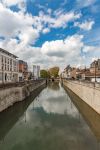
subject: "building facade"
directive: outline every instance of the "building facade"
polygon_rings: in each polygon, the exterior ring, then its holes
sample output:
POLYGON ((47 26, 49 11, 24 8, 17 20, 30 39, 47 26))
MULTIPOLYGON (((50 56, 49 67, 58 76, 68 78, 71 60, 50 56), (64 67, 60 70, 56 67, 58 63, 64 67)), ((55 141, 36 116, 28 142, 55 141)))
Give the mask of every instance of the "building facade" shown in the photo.
POLYGON ((27 62, 23 61, 24 60, 19 60, 18 64, 19 68, 19 81, 28 80, 28 66, 27 62))
POLYGON ((36 65, 33 65, 33 75, 34 79, 38 79, 40 76, 40 66, 36 65))
POLYGON ((70 79, 71 77, 71 71, 72 69, 70 65, 66 65, 68 66, 64 69, 63 73, 62 77, 63 75, 63 79, 64 78, 70 79))
POLYGON ((14 55, 5 50, 0 48, 0 83, 14 82, 18 82, 18 63, 17 56, 14 55))
POLYGON ((92 73, 96 73, 94 72, 99 73, 100 73, 100 59, 93 61, 90 65, 90 72, 92 73))

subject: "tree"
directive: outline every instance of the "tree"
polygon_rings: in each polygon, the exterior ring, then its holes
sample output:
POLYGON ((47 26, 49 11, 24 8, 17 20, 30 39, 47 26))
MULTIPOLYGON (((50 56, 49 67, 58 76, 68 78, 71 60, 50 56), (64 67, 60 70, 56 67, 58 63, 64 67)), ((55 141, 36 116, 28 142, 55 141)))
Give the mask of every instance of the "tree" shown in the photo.
POLYGON ((40 77, 43 78, 48 78, 48 71, 43 69, 44 70, 40 70, 40 77))
POLYGON ((53 67, 49 69, 50 75, 51 77, 55 77, 55 78, 59 76, 58 73, 59 75, 59 67, 53 67))

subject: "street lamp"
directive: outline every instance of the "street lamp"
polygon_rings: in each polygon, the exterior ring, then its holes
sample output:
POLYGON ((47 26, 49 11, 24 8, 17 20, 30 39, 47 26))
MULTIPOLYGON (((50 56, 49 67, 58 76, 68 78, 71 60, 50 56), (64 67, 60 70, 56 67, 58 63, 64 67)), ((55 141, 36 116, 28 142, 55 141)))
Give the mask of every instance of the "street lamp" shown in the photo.
POLYGON ((95 83, 96 81, 96 65, 97 61, 94 61, 95 65, 95 83))

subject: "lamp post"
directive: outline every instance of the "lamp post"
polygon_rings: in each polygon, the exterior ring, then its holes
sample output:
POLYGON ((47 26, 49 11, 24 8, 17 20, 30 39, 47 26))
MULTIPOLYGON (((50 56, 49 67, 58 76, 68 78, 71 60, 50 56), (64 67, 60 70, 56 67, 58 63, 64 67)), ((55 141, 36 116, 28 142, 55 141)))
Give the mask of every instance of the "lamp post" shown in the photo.
POLYGON ((95 83, 96 81, 96 61, 94 61, 95 65, 95 83))

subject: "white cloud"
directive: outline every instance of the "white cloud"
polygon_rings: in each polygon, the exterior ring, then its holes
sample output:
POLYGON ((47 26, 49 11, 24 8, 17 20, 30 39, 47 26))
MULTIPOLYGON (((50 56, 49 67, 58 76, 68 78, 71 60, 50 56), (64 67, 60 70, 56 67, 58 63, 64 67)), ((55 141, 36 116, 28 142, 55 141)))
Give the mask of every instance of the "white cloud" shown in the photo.
POLYGON ((79 7, 87 7, 94 4, 96 1, 97 0, 77 0, 77 3, 79 7))
POLYGON ((52 13, 52 9, 49 8, 47 11, 50 15, 52 13))
POLYGON ((86 59, 85 59, 88 65, 95 59, 98 59, 100 55, 100 46, 89 46, 85 45, 83 49, 84 54, 86 55, 86 59))
POLYGON ((19 34, 19 38, 23 45, 32 44, 34 44, 36 40, 39 36, 39 32, 37 30, 30 27, 28 27, 22 30, 24 31, 19 34))
MULTIPOLYGON (((21 10, 17 12, 14 12, 9 9, 9 6, 15 5, 19 5, 20 2, 16 0, 14 1, 6 0, 2 2, 4 3, 0 3, 0 37, 4 37, 4 40, 0 40, 0 47, 1 47, 20 57, 18 58, 28 61, 30 67, 34 63, 39 64, 39 65, 48 67, 52 65, 53 66, 54 65, 65 66, 65 65, 70 63, 74 64, 78 62, 83 64, 83 60, 86 58, 81 55, 82 48, 85 55, 86 53, 90 55, 90 49, 92 49, 92 47, 86 47, 86 45, 82 42, 83 36, 81 35, 77 35, 77 34, 64 38, 66 39, 51 41, 46 41, 41 47, 37 47, 31 46, 31 44, 33 45, 39 37, 41 33, 44 34, 50 32, 51 28, 60 28, 67 27, 68 23, 76 20, 80 18, 81 14, 80 13, 70 12, 64 12, 60 9, 54 12, 52 10, 48 9, 46 14, 42 11, 40 11, 38 16, 33 16, 21 10), (52 11, 52 15, 51 17, 51 13, 52 11)), ((88 30, 92 27, 93 23, 92 24, 84 25, 83 25, 85 29, 87 25, 88 30)), ((97 55, 97 49, 94 54, 97 55)))
POLYGON ((77 64, 75 63, 80 62, 80 64, 83 60, 81 56, 81 49, 83 46, 83 42, 81 41, 83 38, 83 36, 81 35, 75 35, 67 37, 65 40, 61 40, 49 41, 48 43, 48 41, 43 44, 41 50, 42 54, 43 54, 49 57, 50 59, 51 57, 52 65, 54 64, 52 63, 57 64, 62 67, 63 65, 63 68, 66 64, 70 63, 73 64, 77 64))
POLYGON ((100 47, 85 45, 83 41, 83 35, 80 35, 76 34, 71 36, 70 36, 66 38, 63 40, 47 41, 42 45, 41 49, 41 53, 50 58, 51 58, 53 64, 53 62, 60 64, 59 65, 59 66, 63 66, 70 63, 74 65, 81 64, 79 65, 88 64, 89 62, 92 58, 94 55, 95 57, 99 56, 100 51, 100 47))
POLYGON ((42 47, 33 47, 26 44, 23 45, 23 41, 20 42, 20 43, 16 40, 18 39, 12 39, 8 40, 0 41, 0 47, 4 48, 17 55, 22 59, 27 61, 29 65, 29 68, 33 67, 32 66, 32 64, 37 64, 41 66, 42 67, 51 67, 55 65, 57 65, 64 68, 67 64, 77 65, 78 64, 82 65, 87 63, 94 57, 95 57, 99 56, 100 48, 98 47, 85 45, 83 41, 83 35, 79 35, 75 34, 66 38, 63 40, 48 41, 43 44, 42 47), (85 57, 86 55, 87 57, 85 57), (86 58, 88 57, 88 59, 86 58))
MULTIPOLYGON (((50 30, 50 28, 55 28, 66 27, 68 23, 79 18, 80 18, 81 14, 72 12, 64 13, 63 12, 59 15, 55 14, 52 18, 50 14, 44 14, 44 12, 42 11, 39 12, 39 16, 33 16, 27 13, 25 13, 22 11, 14 12, 10 10, 11 9, 5 7, 1 2, 0 4, 0 36, 2 36, 6 38, 11 38, 17 36, 18 36, 23 33, 29 37, 30 32, 31 30, 33 34, 33 38, 34 37, 36 36, 36 38, 39 37, 40 32, 45 33, 49 32, 50 30), (36 29, 37 31, 38 32, 34 32, 36 29), (45 26, 45 25, 47 25, 46 29, 45 26), (32 27, 33 28, 33 32, 32 29, 32 27), (39 35, 37 36, 37 33, 39 35), (29 31, 29 33, 27 32, 29 31), (35 36, 34 34, 36 34, 35 36), (8 23, 9 22, 11 23, 8 23), (28 28, 28 31, 27 30, 28 28)), ((12 2, 9 5, 13 4, 13 0, 12 2)), ((49 11, 50 13, 50 10, 49 11)))
POLYGON ((67 4, 68 0, 64 0, 61 4, 61 6, 65 6, 67 4))
POLYGON ((65 27, 67 26, 68 22, 70 22, 80 18, 81 16, 81 14, 79 13, 70 12, 68 13, 64 13, 63 15, 63 13, 56 17, 57 18, 51 21, 51 25, 50 26, 54 28, 65 27))
MULTIPOLYGON (((63 15, 63 11, 61 11, 59 16, 56 15, 58 14, 54 14, 54 17, 51 17, 50 12, 52 10, 48 10, 48 13, 50 14, 45 14, 41 11, 39 14, 39 16, 33 16, 23 12, 23 11, 14 12, 4 5, 0 3, 0 36, 4 37, 5 40, 0 41, 0 47, 1 47, 7 50, 16 55, 18 55, 19 58, 28 61, 29 64, 32 65, 32 62, 39 64, 41 64, 48 67, 49 66, 51 65, 51 56, 52 58, 52 65, 59 64, 59 62, 64 63, 63 60, 63 59, 60 55, 64 55, 64 53, 60 54, 57 52, 55 52, 55 55, 49 56, 47 54, 43 54, 40 48, 29 45, 31 44, 35 44, 36 40, 39 38, 40 34, 41 33, 45 34, 49 32, 50 32, 50 27, 55 28, 62 27, 63 25, 67 25, 68 22, 78 18, 80 17, 80 14, 74 13, 75 12, 64 13, 63 15), (46 24, 48 25, 46 28, 46 24)), ((63 50, 63 41, 61 47, 60 44, 61 43, 59 40, 59 45, 60 49, 65 52, 65 49, 63 50)), ((45 44, 43 44, 42 48, 43 50, 43 48, 45 44)), ((12 3, 8 5, 13 5, 13 3, 12 3)))
POLYGON ((83 50, 83 52, 87 53, 90 52, 94 51, 95 49, 95 47, 93 46, 85 46, 83 50))
POLYGON ((24 15, 23 12, 12 12, 10 9, 6 8, 1 4, 0 5, 0 36, 2 36, 6 38, 11 37, 18 36, 19 34, 20 33, 24 31, 24 33, 26 29, 27 31, 27 27, 28 28, 32 29, 32 26, 34 21, 32 17, 33 16, 27 15, 29 14, 24 15))
MULTIPOLYGON (((46 44, 43 44, 42 48, 32 46, 29 44, 34 44, 37 39, 39 38, 40 34, 41 33, 45 34, 49 32, 50 32, 50 27, 55 28, 62 27, 63 25, 67 25, 67 23, 76 19, 80 17, 80 14, 79 14, 72 12, 67 13, 63 13, 63 11, 60 12, 60 15, 54 14, 54 17, 51 17, 50 12, 51 14, 51 10, 47 10, 49 14, 45 14, 41 11, 39 14, 39 16, 33 16, 23 12, 23 11, 14 12, 12 11, 7 7, 4 5, 10 6, 15 4, 19 1, 15 1, 15 3, 12 1, 5 1, 6 4, 5 5, 1 3, 0 4, 0 36, 4 37, 5 40, 0 40, 0 47, 1 47, 19 56, 21 60, 22 59, 23 59, 29 62, 29 64, 32 64, 32 62, 36 63, 43 64, 46 66, 51 65, 51 56, 52 58, 52 65, 55 64, 59 64, 59 62, 64 63, 63 60, 63 58, 56 52, 55 51, 55 55, 49 56, 47 54, 43 54, 41 50, 44 46, 46 44), (48 25, 46 28, 46 24, 48 25)), ((65 51, 65 49, 63 50, 63 42, 62 40, 62 45, 60 46, 61 41, 59 41, 60 50, 65 51)))
POLYGON ((21 9, 25 9, 24 8, 26 5, 26 0, 0 0, 0 1, 4 6, 9 7, 16 5, 21 9))
POLYGON ((87 54, 88 54, 89 57, 89 55, 93 57, 98 57, 100 52, 100 47, 96 46, 89 46, 85 45, 83 49, 83 52, 87 54))
POLYGON ((36 19, 35 20, 39 21, 38 22, 38 23, 42 22, 45 26, 46 23, 48 26, 48 27, 53 28, 68 27, 67 26, 68 23, 78 19, 81 17, 81 13, 70 12, 64 13, 63 10, 59 10, 54 12, 54 17, 50 16, 50 14, 48 15, 44 14, 44 12, 42 11, 39 12, 39 16, 34 18, 36 19))
POLYGON ((0 5, 0 15, 1 13, 0 18, 0 36, 4 37, 7 41, 9 40, 10 42, 10 39, 18 37, 22 46, 23 47, 27 46, 29 44, 34 44, 36 40, 39 36, 40 32, 42 29, 42 27, 38 25, 39 26, 33 27, 34 22, 34 18, 31 15, 27 14, 23 14, 25 13, 18 11, 20 12, 13 12, 9 9, 5 7, 1 4, 0 5))
POLYGON ((51 31, 50 30, 49 28, 48 28, 44 28, 42 32, 45 34, 51 31))
POLYGON ((82 23, 76 22, 75 21, 74 26, 78 26, 80 28, 84 30, 88 30, 87 31, 91 30, 95 22, 92 20, 90 21, 86 21, 82 23))
POLYGON ((2 6, 4 5, 0 4, 0 35, 3 36, 7 37, 10 36, 15 35, 18 31, 18 27, 21 27, 21 22, 20 24, 21 21, 17 14, 15 13, 13 13, 8 9, 2 6), (9 22, 10 20, 10 24, 9 22))
POLYGON ((38 4, 35 5, 40 9, 46 10, 45 9, 47 8, 45 6, 38 4))
POLYGON ((80 50, 83 44, 81 41, 83 37, 79 35, 75 35, 70 37, 69 37, 64 40, 58 40, 54 41, 46 42, 41 46, 43 47, 33 47, 26 44, 23 44, 23 39, 20 43, 16 40, 18 39, 12 39, 8 40, 0 41, 0 47, 4 48, 17 55, 22 59, 28 61, 30 67, 34 63, 38 64, 42 66, 49 67, 54 65, 65 66, 66 63, 73 62, 77 59, 77 62, 80 61, 81 57, 80 54, 80 50))
POLYGON ((73 35, 75 36, 71 36, 67 38, 64 40, 57 40, 48 42, 48 41, 43 44, 41 50, 41 51, 43 54, 47 54, 49 56, 65 57, 64 56, 66 57, 66 55, 72 56, 73 57, 74 55, 78 55, 80 54, 80 50, 83 45, 83 43, 81 41, 83 37, 84 36, 78 35, 73 35))
POLYGON ((98 59, 97 57, 93 57, 92 60, 92 62, 98 59))

